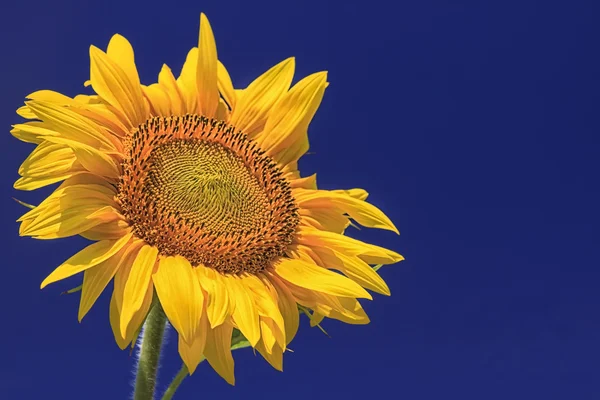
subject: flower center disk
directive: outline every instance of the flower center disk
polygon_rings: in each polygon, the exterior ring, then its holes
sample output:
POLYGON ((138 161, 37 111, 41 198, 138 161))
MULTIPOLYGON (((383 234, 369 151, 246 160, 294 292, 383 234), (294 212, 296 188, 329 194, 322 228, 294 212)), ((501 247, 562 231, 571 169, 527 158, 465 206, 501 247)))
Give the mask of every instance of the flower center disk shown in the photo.
POLYGON ((211 233, 217 235, 233 232, 239 233, 248 232, 260 226, 261 222, 268 218, 269 203, 268 198, 257 179, 246 167, 242 158, 218 143, 193 140, 177 140, 158 146, 152 153, 151 162, 153 166, 148 177, 148 189, 152 197, 163 205, 166 210, 181 217, 211 233))
POLYGON ((182 117, 158 117, 150 119, 131 134, 126 143, 127 148, 117 199, 125 216, 129 221, 136 235, 158 248, 162 255, 180 255, 188 259, 193 265, 202 264, 224 273, 257 273, 269 267, 275 259, 284 255, 287 247, 292 241, 298 222, 297 208, 288 183, 276 163, 261 150, 255 142, 226 123, 196 115, 187 115, 182 117))

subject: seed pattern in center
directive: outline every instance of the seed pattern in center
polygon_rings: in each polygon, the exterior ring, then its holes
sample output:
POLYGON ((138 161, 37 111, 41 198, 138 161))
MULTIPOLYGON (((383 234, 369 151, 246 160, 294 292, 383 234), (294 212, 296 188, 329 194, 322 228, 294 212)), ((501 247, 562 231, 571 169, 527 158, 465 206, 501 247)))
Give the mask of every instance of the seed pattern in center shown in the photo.
POLYGON ((125 216, 130 222, 136 235, 157 248, 163 255, 180 255, 187 258, 193 265, 202 264, 224 273, 257 273, 267 268, 279 257, 283 256, 293 237, 298 221, 297 208, 288 183, 275 162, 242 133, 223 122, 195 115, 187 115, 182 117, 152 118, 132 133, 127 142, 127 152, 117 198, 125 216))

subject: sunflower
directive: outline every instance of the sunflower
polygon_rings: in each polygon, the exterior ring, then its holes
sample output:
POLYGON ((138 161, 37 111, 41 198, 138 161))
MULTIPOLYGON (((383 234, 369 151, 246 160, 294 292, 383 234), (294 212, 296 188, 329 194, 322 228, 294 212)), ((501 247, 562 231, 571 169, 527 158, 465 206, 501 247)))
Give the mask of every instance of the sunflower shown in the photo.
POLYGON ((15 189, 32 190, 62 182, 47 198, 20 218, 19 234, 43 240, 80 235, 94 242, 57 267, 42 283, 41 287, 83 272, 83 281, 78 317, 80 322, 112 279, 114 285, 110 306, 110 321, 117 344, 123 349, 135 340, 156 297, 178 336, 178 351, 191 374, 203 357, 228 382, 234 384, 234 364, 229 343, 235 328, 275 368, 281 370, 283 354, 299 326, 299 307, 308 311, 313 326, 326 317, 353 324, 364 324, 370 321, 357 299, 373 299, 366 289, 389 296, 389 288, 371 265, 396 263, 404 258, 395 252, 345 236, 344 231, 351 223, 398 232, 392 222, 379 209, 365 201, 368 193, 362 189, 318 190, 314 176, 301 177, 296 162, 309 149, 307 130, 328 85, 326 72, 313 73, 292 86, 295 58, 289 58, 269 69, 244 89, 235 89, 226 69, 218 59, 213 33, 207 18, 201 14, 199 45, 191 50, 177 79, 165 64, 155 84, 141 85, 131 44, 119 34, 112 37, 106 51, 90 47, 90 86, 96 94, 71 97, 45 90, 32 93, 17 113, 30 121, 13 126, 12 134, 20 140, 38 145, 20 167, 15 189))

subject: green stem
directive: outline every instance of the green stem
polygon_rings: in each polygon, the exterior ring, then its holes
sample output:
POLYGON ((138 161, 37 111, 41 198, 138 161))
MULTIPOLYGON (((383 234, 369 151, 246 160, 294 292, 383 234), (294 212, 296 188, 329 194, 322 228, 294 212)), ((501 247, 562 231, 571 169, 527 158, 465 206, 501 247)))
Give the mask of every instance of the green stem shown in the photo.
POLYGON ((181 364, 183 365, 163 395, 162 400, 171 400, 179 386, 188 374, 188 370, 185 364, 181 364))
MULTIPOLYGON (((183 364, 181 368, 169 386, 166 390, 161 400, 171 400, 179 387, 189 372, 185 364, 183 364)), ((249 343, 239 330, 234 329, 232 336, 231 343, 231 349, 233 350, 248 347, 251 345, 249 343)), ((205 360, 204 356, 201 357, 200 363, 205 360)))
POLYGON ((152 400, 154 396, 158 366, 167 319, 158 301, 154 301, 145 323, 144 330, 139 359, 137 367, 135 388, 134 395, 134 400, 152 400))

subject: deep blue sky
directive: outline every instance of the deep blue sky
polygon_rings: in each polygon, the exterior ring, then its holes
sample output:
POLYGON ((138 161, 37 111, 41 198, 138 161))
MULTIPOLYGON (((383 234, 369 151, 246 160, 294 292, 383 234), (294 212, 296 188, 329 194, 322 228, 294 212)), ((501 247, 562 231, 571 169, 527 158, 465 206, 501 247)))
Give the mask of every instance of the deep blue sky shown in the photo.
MULTIPOLYGON (((229 68, 235 86, 244 86, 268 67, 291 55, 297 56, 297 77, 326 68, 331 84, 310 130, 312 153, 301 162, 307 174, 317 171, 322 188, 365 187, 372 202, 387 212, 403 233, 399 237, 387 232, 353 232, 356 236, 395 249, 406 256, 407 261, 381 270, 394 295, 377 297, 366 306, 373 322, 367 326, 350 326, 332 321, 324 323, 332 339, 309 327, 306 318, 280 373, 247 349, 235 352, 237 387, 231 388, 204 364, 181 388, 178 399, 227 398, 297 399, 314 398, 483 399, 600 399, 600 293, 598 205, 600 79, 598 9, 591 1, 344 1, 275 1, 101 2, 32 0, 1 5, 0 48, 3 56, 0 107, 1 136, 3 273, 0 294, 2 312, 0 372, 0 397, 8 399, 125 399, 130 391, 132 359, 114 344, 108 320, 108 292, 80 325, 77 321, 78 295, 58 296, 61 291, 80 284, 77 278, 39 290, 40 281, 56 266, 84 245, 83 239, 40 241, 18 237, 15 219, 25 210, 9 198, 15 196, 36 204, 44 193, 19 193, 12 188, 18 166, 32 148, 10 137, 10 125, 21 121, 14 111, 29 92, 49 88, 75 96, 89 75, 88 45, 105 47, 113 33, 121 33, 132 42, 143 83, 152 83, 164 61, 178 72, 188 49, 196 44, 200 11, 207 13, 216 34, 219 56, 229 68)), ((161 373, 163 386, 180 366, 172 334, 161 373)))

